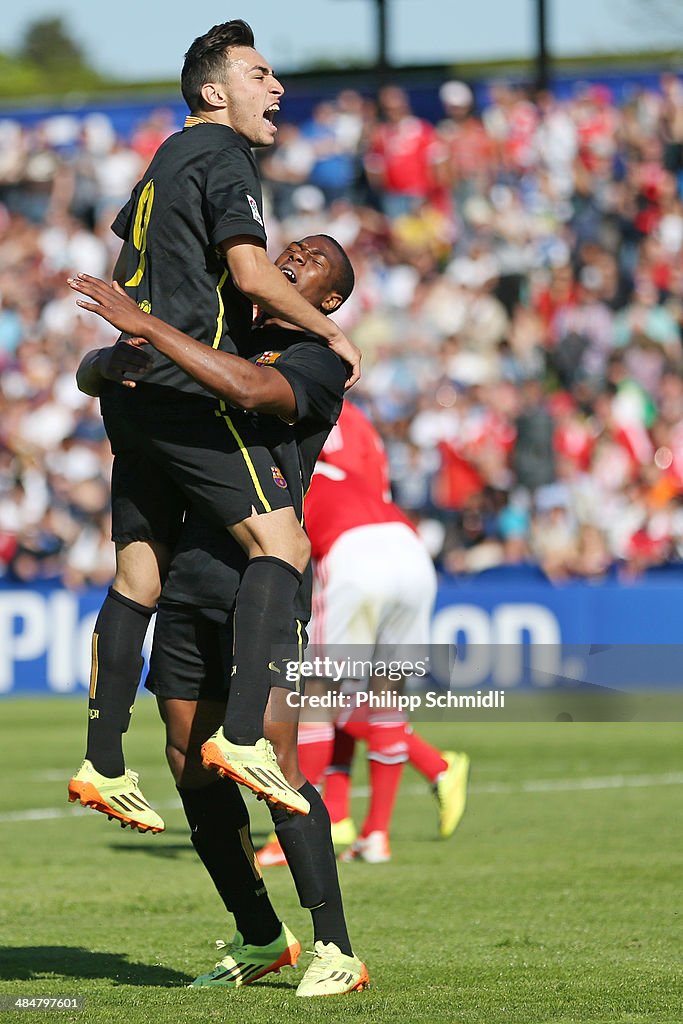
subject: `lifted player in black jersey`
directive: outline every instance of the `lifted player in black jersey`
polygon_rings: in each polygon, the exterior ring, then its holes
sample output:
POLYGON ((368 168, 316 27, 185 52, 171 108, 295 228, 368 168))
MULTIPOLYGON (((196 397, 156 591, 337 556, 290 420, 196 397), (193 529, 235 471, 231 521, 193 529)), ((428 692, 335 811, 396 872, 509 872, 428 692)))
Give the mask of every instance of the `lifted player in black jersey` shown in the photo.
MULTIPOLYGON (((160 601, 147 686, 156 694, 167 733, 167 757, 185 809, 195 847, 229 910, 235 914, 238 932, 225 956, 211 973, 199 977, 194 985, 244 985, 297 959, 300 946, 269 904, 248 833, 248 813, 236 785, 226 778, 215 782, 202 768, 201 746, 216 730, 233 704, 226 688, 224 667, 233 663, 229 617, 248 557, 230 535, 190 509, 174 554, 160 601)), ((339 360, 313 336, 268 319, 252 331, 253 361, 194 352, 191 340, 170 332, 107 286, 88 279, 83 289, 100 300, 95 312, 132 334, 143 334, 197 375, 213 391, 243 409, 258 410, 253 417, 293 495, 298 516, 319 452, 340 411, 346 375, 339 360), (195 365, 193 354, 204 357, 195 365)), ((289 646, 292 652, 271 652, 280 671, 274 676, 265 726, 287 780, 310 804, 309 816, 289 815, 277 806, 270 810, 303 906, 312 909, 316 955, 296 993, 303 996, 344 993, 366 985, 367 969, 353 954, 346 926, 330 834, 329 817, 318 792, 301 775, 297 759, 297 712, 286 705, 286 694, 300 684, 286 672, 284 662, 295 663, 304 642, 304 626, 310 615, 310 572, 297 593, 289 646)), ((341 248, 328 236, 312 236, 290 245, 275 263, 306 298, 330 312, 350 293, 354 277, 341 248)), ((135 377, 145 368, 149 350, 130 346, 127 361, 121 362, 125 350, 119 346, 111 376, 123 369, 135 377)), ((93 353, 79 369, 79 385, 92 395, 101 389, 100 359, 93 353)))
MULTIPOLYGON (((96 790, 119 801, 121 813, 137 812, 139 827, 159 832, 164 824, 145 801, 133 775, 125 773, 121 738, 127 727, 141 668, 140 650, 187 504, 192 502, 221 527, 229 529, 250 557, 238 598, 236 633, 247 632, 253 641, 236 666, 237 675, 254 687, 253 696, 232 719, 227 735, 237 756, 256 770, 266 796, 304 814, 308 804, 292 796, 262 736, 262 714, 271 674, 259 655, 278 635, 309 557, 309 544, 297 519, 287 487, 282 487, 268 452, 245 419, 217 406, 205 387, 158 353, 135 390, 108 384, 101 396, 103 417, 115 457, 112 478, 112 534, 117 546, 117 574, 94 628, 86 759, 69 787, 70 796, 97 808, 96 790)), ((357 354, 338 327, 303 299, 266 256, 260 185, 251 147, 272 145, 277 130, 272 122, 284 90, 266 60, 255 50, 252 30, 241 20, 216 26, 190 46, 182 71, 182 91, 191 112, 184 130, 166 139, 112 227, 124 242, 114 276, 141 309, 154 314, 195 338, 203 351, 236 352, 248 342, 253 304, 303 329, 314 331, 335 351, 357 365, 357 354)))

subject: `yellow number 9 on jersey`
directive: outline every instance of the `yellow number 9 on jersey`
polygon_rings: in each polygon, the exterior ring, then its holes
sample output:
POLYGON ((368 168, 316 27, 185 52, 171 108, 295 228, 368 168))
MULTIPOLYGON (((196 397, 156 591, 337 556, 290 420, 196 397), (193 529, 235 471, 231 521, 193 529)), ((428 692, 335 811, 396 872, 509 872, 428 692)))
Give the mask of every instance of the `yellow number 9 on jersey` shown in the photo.
POLYGON ((140 284, 145 270, 146 253, 146 240, 148 227, 151 215, 154 198, 154 182, 151 178, 142 191, 137 204, 133 228, 133 245, 140 255, 137 269, 134 275, 125 283, 126 287, 134 287, 140 284))

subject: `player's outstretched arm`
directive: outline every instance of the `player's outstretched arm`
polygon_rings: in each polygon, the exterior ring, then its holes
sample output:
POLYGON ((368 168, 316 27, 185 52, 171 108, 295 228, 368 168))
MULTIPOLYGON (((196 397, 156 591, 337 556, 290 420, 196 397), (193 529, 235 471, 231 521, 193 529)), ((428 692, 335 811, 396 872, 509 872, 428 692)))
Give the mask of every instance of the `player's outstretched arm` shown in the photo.
MULTIPOLYGON (((148 313, 143 312, 118 284, 110 285, 99 279, 82 274, 68 280, 71 288, 93 300, 77 299, 78 305, 97 314, 118 329, 132 336, 126 343, 125 348, 137 349, 141 342, 148 342, 216 396, 239 408, 273 414, 289 421, 296 419, 296 403, 293 390, 282 374, 272 367, 258 367, 241 357, 210 348, 148 313)), ((115 349, 123 347, 120 343, 115 349)))
POLYGON ((311 305, 294 287, 270 260, 262 247, 254 243, 254 239, 249 236, 239 236, 226 240, 220 247, 225 255, 232 278, 237 287, 263 311, 311 332, 326 340, 329 347, 349 366, 350 374, 347 383, 347 388, 351 387, 360 377, 361 352, 333 321, 311 305))

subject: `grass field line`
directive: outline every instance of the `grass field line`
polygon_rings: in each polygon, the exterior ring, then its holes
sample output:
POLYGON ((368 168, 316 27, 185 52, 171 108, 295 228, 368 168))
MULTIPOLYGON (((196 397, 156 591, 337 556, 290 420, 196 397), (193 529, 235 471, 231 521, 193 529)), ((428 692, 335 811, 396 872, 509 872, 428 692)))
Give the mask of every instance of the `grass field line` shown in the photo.
MULTIPOLYGON (((588 777, 528 780, 517 783, 494 782, 485 784, 474 784, 469 787, 470 795, 530 793, 575 792, 585 791, 683 785, 683 772, 669 772, 660 774, 618 775, 588 777)), ((32 822, 61 819, 89 814, 88 808, 77 807, 56 807, 27 809, 0 813, 0 823, 32 822)), ((181 804, 178 799, 155 802, 156 809, 167 810, 180 808, 181 804)), ((409 795, 423 794, 425 790, 424 784, 404 787, 403 792, 409 795)), ((366 797, 370 794, 368 786, 354 786, 352 792, 354 797, 366 797)))
POLYGON ((669 772, 661 774, 618 775, 565 779, 529 780, 516 784, 494 783, 471 786, 468 792, 500 794, 518 793, 569 792, 629 788, 642 788, 683 784, 683 772, 669 772))

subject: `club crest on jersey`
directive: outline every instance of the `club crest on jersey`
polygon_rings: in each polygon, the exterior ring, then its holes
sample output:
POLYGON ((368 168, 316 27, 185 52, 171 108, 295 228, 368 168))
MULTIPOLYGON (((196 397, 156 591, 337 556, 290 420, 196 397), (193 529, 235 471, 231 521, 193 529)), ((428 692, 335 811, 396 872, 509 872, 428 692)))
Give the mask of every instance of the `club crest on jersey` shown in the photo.
POLYGON ((256 360, 256 365, 271 365, 277 361, 282 353, 279 351, 265 351, 259 355, 256 360))
POLYGON ((271 468, 273 479, 277 486, 283 489, 287 489, 287 483, 284 477, 279 468, 273 465, 271 468))
POLYGON ((251 195, 247 194, 246 197, 249 203, 252 213, 254 219, 263 227, 264 223, 262 218, 257 204, 255 200, 251 195))

